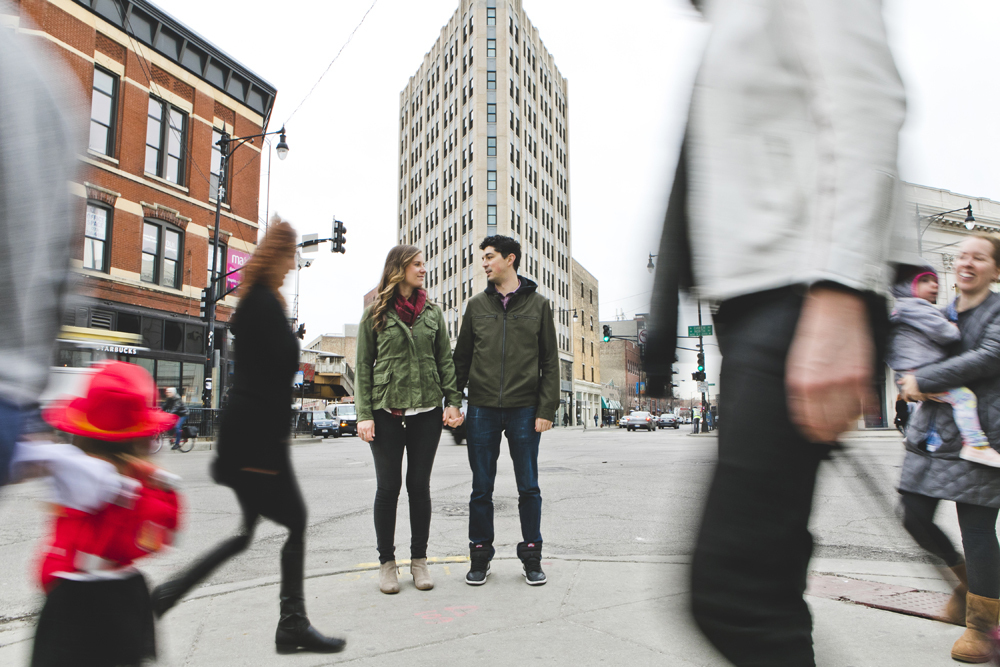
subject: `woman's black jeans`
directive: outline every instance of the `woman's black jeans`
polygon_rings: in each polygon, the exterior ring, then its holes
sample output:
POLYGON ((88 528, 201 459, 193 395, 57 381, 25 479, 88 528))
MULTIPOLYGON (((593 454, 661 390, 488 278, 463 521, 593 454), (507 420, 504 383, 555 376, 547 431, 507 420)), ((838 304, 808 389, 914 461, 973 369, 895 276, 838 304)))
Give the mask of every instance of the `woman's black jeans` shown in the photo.
POLYGON ((442 429, 442 408, 407 417, 396 417, 383 410, 375 410, 374 415, 375 437, 370 444, 374 460, 377 478, 377 489, 374 504, 374 522, 380 563, 395 561, 394 538, 398 499, 402 484, 402 460, 405 449, 407 463, 406 484, 409 506, 411 533, 410 559, 426 558, 431 513, 430 480, 433 464, 442 429))
MULTIPOLYGON (((996 599, 1000 597, 1000 551, 996 531, 999 509, 961 503, 956 503, 957 511, 965 554, 969 591, 978 596, 996 599)), ((904 511, 904 527, 923 549, 940 558, 950 567, 961 563, 962 559, 948 538, 933 521, 939 499, 907 492, 901 492, 904 511)))

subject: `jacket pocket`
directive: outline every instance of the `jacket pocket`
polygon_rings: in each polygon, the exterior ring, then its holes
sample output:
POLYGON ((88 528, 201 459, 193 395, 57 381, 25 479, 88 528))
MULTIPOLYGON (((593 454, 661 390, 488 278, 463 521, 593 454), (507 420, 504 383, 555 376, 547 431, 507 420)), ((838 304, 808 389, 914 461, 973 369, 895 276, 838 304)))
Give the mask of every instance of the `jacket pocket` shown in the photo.
POLYGON ((372 400, 372 408, 377 409, 383 407, 386 400, 392 373, 391 368, 384 371, 373 373, 372 400))

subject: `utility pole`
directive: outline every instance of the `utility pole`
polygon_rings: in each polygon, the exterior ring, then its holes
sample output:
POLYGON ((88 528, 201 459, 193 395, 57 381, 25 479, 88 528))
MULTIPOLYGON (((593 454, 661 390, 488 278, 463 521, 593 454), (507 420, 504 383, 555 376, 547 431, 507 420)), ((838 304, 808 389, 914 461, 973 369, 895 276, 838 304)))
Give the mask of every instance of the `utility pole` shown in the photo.
MULTIPOLYGON (((699 342, 698 346, 700 352, 699 356, 703 358, 704 352, 703 335, 701 334, 702 318, 701 303, 699 298, 697 303, 698 311, 699 335, 699 342)), ((708 423, 707 416, 705 413, 706 405, 706 396, 705 392, 701 392, 701 408, 702 432, 706 432, 708 423)), ((702 370, 703 378, 703 383, 707 381, 707 374, 702 370)))

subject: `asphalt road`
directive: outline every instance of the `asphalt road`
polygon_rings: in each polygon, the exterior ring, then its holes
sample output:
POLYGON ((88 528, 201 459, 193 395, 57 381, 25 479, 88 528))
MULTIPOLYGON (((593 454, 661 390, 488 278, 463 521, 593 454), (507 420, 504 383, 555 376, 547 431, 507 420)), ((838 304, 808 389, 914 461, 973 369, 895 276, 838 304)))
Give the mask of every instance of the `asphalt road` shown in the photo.
MULTIPOLYGON (((543 435, 539 459, 543 509, 542 529, 546 554, 583 563, 589 559, 639 564, 655 559, 684 563, 690 553, 706 484, 715 460, 715 436, 689 436, 686 431, 628 432, 616 429, 556 429, 543 435)), ((902 449, 897 438, 866 436, 850 443, 856 467, 839 460, 823 466, 816 498, 813 525, 817 558, 868 561, 891 572, 908 563, 925 562, 925 557, 900 528, 892 509, 902 449), (879 497, 857 479, 858 469, 875 481, 879 497)), ((315 577, 348 576, 377 562, 371 513, 376 479, 368 445, 352 436, 293 447, 294 461, 309 509, 306 571, 315 577)), ((4 489, 0 498, 0 615, 0 648, 6 635, 24 638, 42 601, 35 584, 34 559, 46 525, 45 484, 37 481, 4 489)), ((207 473, 212 451, 181 453, 165 451, 157 455, 157 462, 184 478, 185 522, 175 547, 140 564, 152 583, 160 582, 217 541, 235 532, 240 522, 233 492, 212 482, 207 473)), ((467 502, 471 479, 464 446, 456 446, 447 433, 441 439, 432 480, 434 508, 428 556, 440 559, 467 555, 467 502)), ((284 529, 263 521, 252 547, 220 569, 205 585, 213 591, 276 579, 284 529)), ((513 559, 520 537, 515 486, 509 456, 501 455, 495 498, 498 558, 513 559)), ((408 518, 404 491, 401 498, 397 526, 397 558, 408 558, 408 518)), ((942 525, 958 541, 954 510, 946 503, 939 512, 942 525)), ((467 565, 456 563, 439 572, 458 585, 467 565)), ((374 575, 356 583, 377 590, 374 575)), ((277 615, 270 602, 261 613, 268 619, 277 615)), ((516 574, 516 561, 502 566, 516 574)), ((683 589, 683 573, 675 585, 683 589)))

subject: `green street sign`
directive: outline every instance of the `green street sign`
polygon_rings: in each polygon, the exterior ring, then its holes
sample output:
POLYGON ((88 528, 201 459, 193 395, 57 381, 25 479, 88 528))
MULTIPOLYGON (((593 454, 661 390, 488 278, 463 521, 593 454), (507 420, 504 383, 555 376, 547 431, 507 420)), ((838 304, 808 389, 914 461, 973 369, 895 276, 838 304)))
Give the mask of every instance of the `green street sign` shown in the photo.
POLYGON ((700 326, 688 326, 688 336, 691 337, 705 336, 709 336, 713 335, 713 325, 704 325, 700 326))

